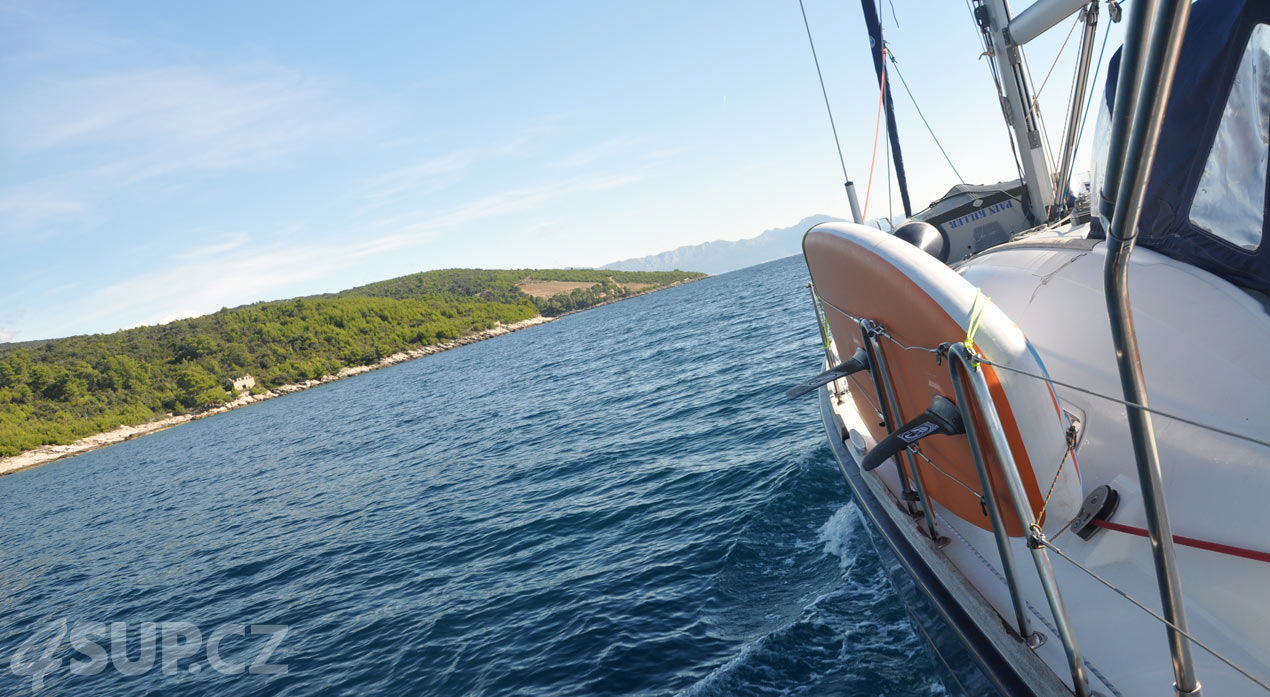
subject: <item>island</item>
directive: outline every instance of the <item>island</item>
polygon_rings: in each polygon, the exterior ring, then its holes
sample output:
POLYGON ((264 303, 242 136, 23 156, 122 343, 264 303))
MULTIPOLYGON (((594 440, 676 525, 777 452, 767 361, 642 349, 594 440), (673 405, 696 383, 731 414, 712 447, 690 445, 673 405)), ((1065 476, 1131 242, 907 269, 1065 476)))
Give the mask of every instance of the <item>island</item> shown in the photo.
POLYGON ((333 293, 226 308, 209 315, 108 333, 0 345, 0 475, 226 410, 541 323, 569 313, 703 278, 706 274, 680 271, 636 272, 584 269, 443 269, 409 275, 333 293))

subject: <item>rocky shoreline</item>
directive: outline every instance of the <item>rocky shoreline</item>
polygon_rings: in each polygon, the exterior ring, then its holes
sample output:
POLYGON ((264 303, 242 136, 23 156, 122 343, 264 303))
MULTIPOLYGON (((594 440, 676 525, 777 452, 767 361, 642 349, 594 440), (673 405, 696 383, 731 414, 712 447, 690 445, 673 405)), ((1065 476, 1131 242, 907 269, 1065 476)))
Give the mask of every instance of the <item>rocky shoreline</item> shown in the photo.
POLYGON ((46 445, 8 457, 0 458, 0 476, 87 452, 144 435, 262 401, 437 353, 549 322, 556 318, 539 316, 508 325, 500 325, 461 338, 394 354, 370 365, 347 367, 335 374, 297 384, 283 385, 258 395, 245 394, 223 405, 197 412, 180 415, 172 415, 134 426, 122 426, 110 431, 88 436, 68 445, 46 445))

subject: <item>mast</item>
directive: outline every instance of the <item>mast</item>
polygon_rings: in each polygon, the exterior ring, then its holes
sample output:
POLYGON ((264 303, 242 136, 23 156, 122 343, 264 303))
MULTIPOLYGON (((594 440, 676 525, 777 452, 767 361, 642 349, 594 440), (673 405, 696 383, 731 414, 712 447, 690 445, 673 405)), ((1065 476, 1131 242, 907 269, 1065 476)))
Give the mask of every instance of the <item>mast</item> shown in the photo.
POLYGON ((1039 115, 1035 108, 1029 84, 1021 46, 1009 39, 1010 13, 1006 0, 976 0, 975 17, 983 31, 995 66, 1002 95, 1005 118, 1014 135, 1027 194, 1027 209, 1034 223, 1042 223, 1049 219, 1049 205, 1054 197, 1054 184, 1049 170, 1045 144, 1040 134, 1039 115))
POLYGON ((861 0, 865 20, 870 39, 870 44, 880 89, 883 89, 883 98, 891 149, 894 159, 897 179, 905 216, 910 218, 912 213, 905 171, 896 126, 891 91, 883 86, 890 81, 885 78, 886 68, 883 52, 884 46, 880 22, 874 0, 861 0))

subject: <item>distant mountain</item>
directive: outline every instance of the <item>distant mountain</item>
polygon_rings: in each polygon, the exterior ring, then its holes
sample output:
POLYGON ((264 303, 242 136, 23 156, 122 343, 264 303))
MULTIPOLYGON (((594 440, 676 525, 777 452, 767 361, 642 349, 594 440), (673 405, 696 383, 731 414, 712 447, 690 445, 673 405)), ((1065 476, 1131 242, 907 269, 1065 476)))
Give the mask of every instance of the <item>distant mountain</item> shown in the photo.
POLYGON ((718 274, 801 253, 801 243, 804 233, 811 227, 822 222, 837 221, 842 219, 826 215, 815 215, 806 218, 791 227, 767 230, 755 237, 733 241, 719 240, 682 247, 655 255, 618 261, 605 265, 603 269, 642 271, 688 269, 713 274, 718 274))

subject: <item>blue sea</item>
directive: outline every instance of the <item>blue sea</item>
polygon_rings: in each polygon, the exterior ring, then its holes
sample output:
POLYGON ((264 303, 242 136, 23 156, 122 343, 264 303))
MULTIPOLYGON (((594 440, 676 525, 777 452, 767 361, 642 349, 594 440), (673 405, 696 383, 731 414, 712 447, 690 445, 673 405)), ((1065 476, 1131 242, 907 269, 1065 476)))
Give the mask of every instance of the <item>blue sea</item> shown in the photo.
POLYGON ((240 409, 0 479, 0 694, 186 695, 943 695, 933 661, 908 624, 825 441, 814 398, 785 402, 782 391, 819 370, 819 343, 801 259, 794 257, 604 306, 534 328, 240 409))

